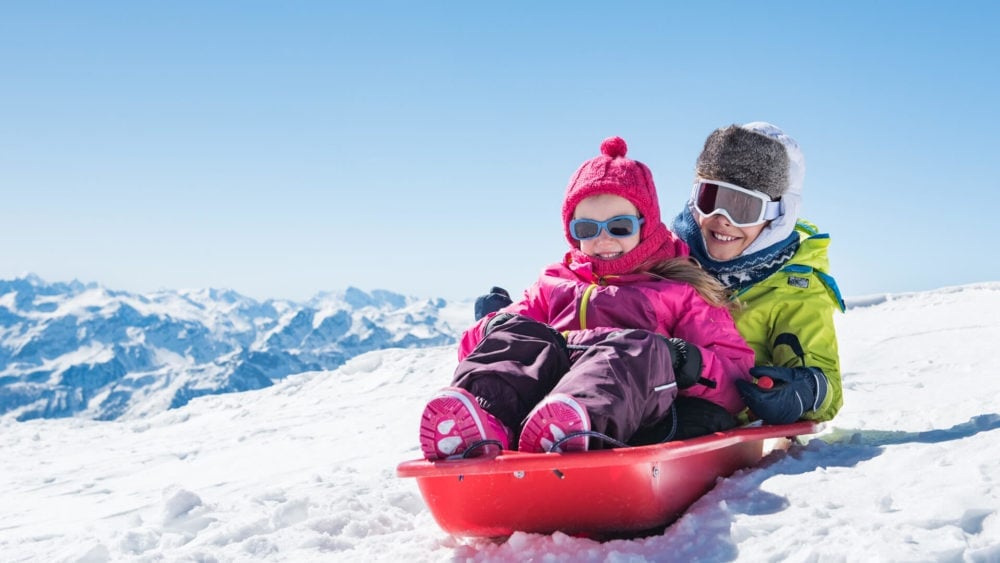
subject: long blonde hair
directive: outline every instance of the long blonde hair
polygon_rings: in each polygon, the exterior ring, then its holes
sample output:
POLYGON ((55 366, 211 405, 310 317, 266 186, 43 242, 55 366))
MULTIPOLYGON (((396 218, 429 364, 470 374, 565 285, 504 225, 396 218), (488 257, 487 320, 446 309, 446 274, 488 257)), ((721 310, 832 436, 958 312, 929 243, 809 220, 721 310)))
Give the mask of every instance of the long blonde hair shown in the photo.
POLYGON ((688 256, 672 258, 654 263, 641 269, 646 273, 656 278, 671 281, 685 283, 691 286, 710 304, 714 306, 727 308, 731 313, 739 309, 738 301, 730 299, 730 294, 720 281, 705 271, 696 260, 688 256))

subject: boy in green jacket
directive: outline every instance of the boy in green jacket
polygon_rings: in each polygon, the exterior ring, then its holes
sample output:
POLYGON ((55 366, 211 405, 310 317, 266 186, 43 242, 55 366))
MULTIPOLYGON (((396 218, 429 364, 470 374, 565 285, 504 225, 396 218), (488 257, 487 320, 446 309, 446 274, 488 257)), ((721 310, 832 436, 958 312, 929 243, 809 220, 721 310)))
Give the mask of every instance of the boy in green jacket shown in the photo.
POLYGON ((829 275, 828 236, 820 233, 814 225, 798 218, 806 163, 797 142, 772 124, 757 122, 717 129, 708 138, 696 164, 696 177, 691 199, 685 209, 675 218, 672 228, 691 248, 691 255, 733 292, 741 307, 734 313, 738 330, 755 352, 755 367, 751 371, 756 383, 736 382, 752 414, 771 424, 789 423, 799 419, 831 420, 843 404, 840 365, 833 313, 845 308, 834 279, 829 275))

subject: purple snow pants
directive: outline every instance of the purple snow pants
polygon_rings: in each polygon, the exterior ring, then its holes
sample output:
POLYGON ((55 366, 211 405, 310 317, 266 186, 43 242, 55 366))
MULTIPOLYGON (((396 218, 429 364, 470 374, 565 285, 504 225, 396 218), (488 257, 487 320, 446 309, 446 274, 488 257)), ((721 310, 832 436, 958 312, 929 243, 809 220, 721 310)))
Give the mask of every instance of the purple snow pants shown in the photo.
MULTIPOLYGON (((557 392, 573 396, 588 412, 593 430, 625 443, 638 431, 650 428, 663 422, 677 393, 669 348, 662 337, 645 330, 604 328, 570 332, 566 339, 546 325, 522 316, 514 316, 495 325, 473 351, 457 366, 453 385, 466 389, 478 398, 482 406, 515 432, 515 443, 525 418, 534 406, 550 393, 557 392)), ((595 440, 591 440, 591 448, 610 447, 595 440)))

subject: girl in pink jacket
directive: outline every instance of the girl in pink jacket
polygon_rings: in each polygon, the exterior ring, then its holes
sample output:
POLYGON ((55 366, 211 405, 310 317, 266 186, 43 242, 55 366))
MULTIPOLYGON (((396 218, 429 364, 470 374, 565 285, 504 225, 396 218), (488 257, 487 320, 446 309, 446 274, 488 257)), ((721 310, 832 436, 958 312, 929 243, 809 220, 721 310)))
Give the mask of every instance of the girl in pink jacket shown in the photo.
POLYGON ((744 408, 734 382, 747 376, 755 357, 735 328, 721 285, 688 258, 688 247, 662 224, 655 186, 649 169, 640 162, 625 158, 627 147, 623 139, 614 136, 601 143, 601 155, 584 163, 570 179, 561 213, 570 249, 562 262, 548 266, 522 300, 484 318, 462 335, 453 386, 442 389, 427 403, 421 419, 420 444, 427 460, 485 455, 516 445, 521 452, 579 451, 661 440, 663 427, 677 429, 672 403, 677 394, 711 402, 734 415, 744 408))

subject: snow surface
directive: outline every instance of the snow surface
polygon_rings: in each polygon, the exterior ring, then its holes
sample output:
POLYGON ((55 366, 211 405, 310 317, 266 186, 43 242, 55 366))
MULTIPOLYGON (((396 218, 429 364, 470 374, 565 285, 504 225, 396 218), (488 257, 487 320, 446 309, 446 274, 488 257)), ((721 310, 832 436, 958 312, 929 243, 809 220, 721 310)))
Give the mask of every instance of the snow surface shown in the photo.
POLYGON ((439 530, 412 480, 395 477, 397 463, 418 457, 417 424, 424 400, 449 380, 456 359, 453 347, 378 351, 357 357, 335 371, 302 374, 260 391, 202 397, 183 407, 140 420, 101 422, 80 419, 0 420, 0 559, 7 561, 610 561, 1000 561, 1000 331, 1000 282, 911 294, 874 296, 853 300, 853 308, 837 319, 844 373, 846 403, 838 418, 808 444, 770 455, 761 466, 724 479, 660 536, 603 543, 563 535, 515 534, 503 542, 455 539, 439 530))

